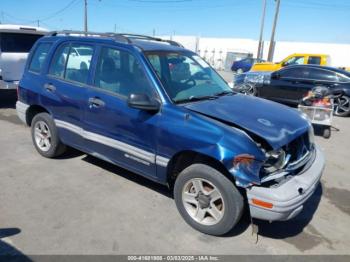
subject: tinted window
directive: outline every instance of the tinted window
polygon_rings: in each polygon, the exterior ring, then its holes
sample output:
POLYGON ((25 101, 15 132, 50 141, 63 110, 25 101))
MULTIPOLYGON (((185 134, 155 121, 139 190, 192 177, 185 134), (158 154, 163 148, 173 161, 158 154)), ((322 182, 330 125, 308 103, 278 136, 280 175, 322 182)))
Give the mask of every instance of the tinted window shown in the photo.
POLYGON ((310 56, 308 60, 308 64, 311 64, 320 65, 321 61, 321 57, 315 56, 310 56))
POLYGON ((335 72, 321 69, 312 68, 311 70, 310 68, 310 78, 312 79, 324 81, 337 81, 336 74, 335 72))
POLYGON ((24 53, 28 53, 34 44, 38 39, 42 37, 42 35, 27 34, 17 33, 0 33, 0 43, 1 51, 3 52, 24 53))
POLYGON ((128 97, 132 93, 150 93, 152 89, 148 80, 147 79, 145 74, 138 62, 132 55, 127 52, 112 48, 108 48, 102 48, 96 70, 94 82, 97 87, 116 93, 124 97, 128 97))
POLYGON ((68 59, 65 72, 65 79, 73 81, 82 83, 86 83, 87 81, 90 66, 93 52, 93 48, 92 46, 84 45, 72 45, 69 52, 68 59), (80 53, 77 52, 77 50, 84 50, 84 52, 80 53))
POLYGON ((303 78, 308 77, 309 73, 309 71, 303 67, 299 67, 297 68, 288 68, 281 71, 280 70, 280 74, 281 78, 303 78))
POLYGON ((52 75, 62 78, 64 78, 65 70, 66 63, 70 47, 69 45, 62 45, 62 46, 58 48, 51 63, 51 65, 49 70, 49 74, 52 75))
POLYGON ((350 82, 350 77, 343 74, 337 73, 336 76, 339 82, 350 82))
POLYGON ((38 45, 32 57, 29 68, 30 71, 39 72, 41 71, 43 64, 46 58, 52 44, 50 43, 42 43, 38 45))

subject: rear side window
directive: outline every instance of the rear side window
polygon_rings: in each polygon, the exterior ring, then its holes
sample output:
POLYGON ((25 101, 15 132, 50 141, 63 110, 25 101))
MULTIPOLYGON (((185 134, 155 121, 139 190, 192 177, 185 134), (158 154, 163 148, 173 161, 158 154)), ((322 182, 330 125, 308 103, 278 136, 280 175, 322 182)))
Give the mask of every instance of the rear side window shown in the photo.
POLYGON ((319 65, 321 64, 321 57, 317 56, 310 56, 308 59, 308 64, 312 64, 319 65))
POLYGON ((84 45, 72 45, 69 52, 68 59, 66 67, 65 75, 65 79, 72 81, 83 83, 87 83, 88 75, 90 67, 92 57, 93 53, 93 48, 92 46, 84 45), (79 50, 84 50, 82 51, 79 54, 79 50))
POLYGON ((40 73, 46 58, 49 51, 52 45, 51 43, 40 43, 35 50, 33 55, 29 66, 29 70, 33 72, 40 73))
POLYGON ((57 77, 81 83, 86 83, 87 81, 89 71, 92 57, 93 53, 93 47, 88 45, 67 45, 62 46, 58 48, 53 59, 49 70, 49 74, 57 77))

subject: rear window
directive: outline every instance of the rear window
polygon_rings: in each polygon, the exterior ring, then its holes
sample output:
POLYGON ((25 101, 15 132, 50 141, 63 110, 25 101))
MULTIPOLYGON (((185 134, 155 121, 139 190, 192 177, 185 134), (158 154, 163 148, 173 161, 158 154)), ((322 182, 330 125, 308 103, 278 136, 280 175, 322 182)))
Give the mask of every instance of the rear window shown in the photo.
POLYGON ((0 33, 0 44, 1 52, 8 53, 29 53, 30 50, 34 44, 38 39, 42 37, 42 35, 31 34, 19 33, 0 33))
POLYGON ((29 70, 35 72, 39 73, 41 70, 48 53, 52 44, 50 43, 43 43, 39 44, 33 54, 32 59, 29 66, 29 70))

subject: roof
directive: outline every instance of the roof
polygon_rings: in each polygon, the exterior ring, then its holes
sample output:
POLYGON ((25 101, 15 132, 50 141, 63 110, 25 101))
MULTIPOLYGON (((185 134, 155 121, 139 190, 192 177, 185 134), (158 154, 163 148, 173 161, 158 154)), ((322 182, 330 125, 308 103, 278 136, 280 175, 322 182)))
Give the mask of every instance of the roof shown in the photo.
POLYGON ((20 33, 34 33, 34 34, 38 33, 45 34, 48 32, 50 32, 46 29, 41 27, 37 27, 24 25, 6 24, 0 24, 0 32, 16 32, 18 31, 20 33))
POLYGON ((115 43, 132 46, 135 46, 145 51, 181 51, 185 50, 182 45, 174 41, 149 36, 141 35, 128 34, 106 33, 88 32, 86 33, 82 31, 55 31, 51 32, 47 35, 48 39, 52 37, 57 40, 66 39, 72 40, 83 39, 92 42, 102 42, 115 43))
POLYGON ((344 70, 339 68, 327 66, 315 65, 307 64, 303 64, 305 65, 291 65, 287 67, 280 69, 281 70, 288 68, 302 67, 315 68, 319 68, 328 70, 343 74, 350 76, 350 72, 344 70))

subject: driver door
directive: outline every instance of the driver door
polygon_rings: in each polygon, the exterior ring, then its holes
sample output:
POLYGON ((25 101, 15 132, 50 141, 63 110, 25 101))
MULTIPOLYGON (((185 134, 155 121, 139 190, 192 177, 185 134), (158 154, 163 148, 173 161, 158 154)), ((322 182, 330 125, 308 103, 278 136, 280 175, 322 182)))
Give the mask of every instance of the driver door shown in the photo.
POLYGON ((92 86, 88 92, 88 99, 84 117, 86 130, 85 134, 86 144, 92 154, 105 160, 110 161, 135 172, 151 177, 156 178, 156 170, 155 161, 156 147, 157 125, 160 113, 150 113, 146 111, 130 108, 127 103, 128 96, 132 93, 138 93, 147 94, 150 96, 156 96, 156 92, 147 77, 143 69, 138 61, 132 54, 125 50, 107 46, 105 47, 100 47, 92 86))

